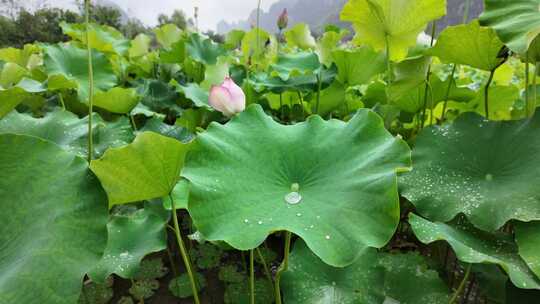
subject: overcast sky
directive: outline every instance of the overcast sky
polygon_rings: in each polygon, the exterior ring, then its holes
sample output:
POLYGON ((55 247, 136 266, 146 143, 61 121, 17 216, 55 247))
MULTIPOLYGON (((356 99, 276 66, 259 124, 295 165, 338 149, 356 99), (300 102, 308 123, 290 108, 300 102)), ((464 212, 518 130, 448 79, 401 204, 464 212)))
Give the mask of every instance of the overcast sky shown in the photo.
MULTIPOLYGON (((181 9, 185 12, 187 16, 193 16, 194 7, 199 6, 199 25, 202 30, 210 29, 215 30, 217 23, 221 20, 232 21, 245 20, 251 11, 257 7, 257 0, 109 0, 117 4, 132 16, 137 18, 148 25, 155 25, 157 21, 157 16, 161 13, 171 14, 176 9, 181 9)), ((65 8, 75 8, 74 0, 47 0, 51 6, 57 6, 65 8)), ((262 0, 262 6, 263 10, 267 11, 271 5, 278 0, 262 0)))

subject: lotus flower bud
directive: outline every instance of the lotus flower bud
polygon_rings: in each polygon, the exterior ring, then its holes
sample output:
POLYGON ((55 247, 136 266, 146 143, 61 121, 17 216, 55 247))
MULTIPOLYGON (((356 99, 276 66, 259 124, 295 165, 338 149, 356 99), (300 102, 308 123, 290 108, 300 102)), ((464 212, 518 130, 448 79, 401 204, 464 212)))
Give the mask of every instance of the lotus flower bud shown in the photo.
POLYGON ((224 81, 221 85, 217 86, 212 86, 210 90, 209 100, 209 104, 216 110, 224 114, 225 116, 230 117, 237 113, 244 111, 246 104, 246 98, 244 93, 242 89, 230 78, 226 77, 224 81))
POLYGON ((278 18, 277 25, 280 31, 286 28, 288 24, 288 13, 286 7, 282 12, 278 18))

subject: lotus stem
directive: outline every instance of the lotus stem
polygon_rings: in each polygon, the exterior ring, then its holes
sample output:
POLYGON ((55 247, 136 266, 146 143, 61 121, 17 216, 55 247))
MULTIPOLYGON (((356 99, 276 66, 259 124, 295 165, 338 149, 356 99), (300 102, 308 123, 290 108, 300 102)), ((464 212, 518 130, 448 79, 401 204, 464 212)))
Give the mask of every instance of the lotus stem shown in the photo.
POLYGON ((171 202, 172 211, 171 209, 173 219, 175 235, 178 243, 180 252, 190 280, 191 287, 193 294, 195 304, 200 304, 198 293, 197 283, 194 275, 192 269, 191 262, 184 243, 181 234, 177 217, 176 210, 175 202, 171 194, 169 196, 171 202))
POLYGON ((251 304, 255 304, 255 284, 254 265, 254 252, 252 248, 250 251, 250 302, 251 304))
POLYGON ((292 236, 291 232, 286 231, 285 236, 285 242, 284 257, 279 269, 276 275, 275 280, 275 296, 276 304, 282 304, 281 294, 280 287, 280 280, 282 273, 288 269, 288 263, 291 241, 292 236))
POLYGON ((452 71, 448 79, 450 81, 449 82, 446 93, 444 102, 443 107, 441 118, 441 122, 444 122, 449 98, 449 96, 454 79, 455 73, 457 69, 457 64, 454 64, 452 70, 452 71))
POLYGON ((322 78, 321 80, 322 74, 322 65, 317 75, 317 81, 318 85, 317 90, 317 96, 316 105, 315 114, 319 114, 320 98, 321 91, 322 87, 322 78))
POLYGON ((256 250, 260 260, 263 265, 264 271, 267 278, 272 286, 273 286, 273 282, 272 277, 265 259, 261 252, 259 248, 256 249, 256 250))
POLYGON ((449 304, 454 304, 463 290, 465 286, 465 284, 468 280, 471 270, 472 264, 469 264, 466 271, 465 275, 462 280, 456 291, 453 295, 449 302, 449 304))
MULTIPOLYGON (((431 70, 432 66, 430 61, 428 67, 426 77, 424 95, 423 112, 422 110, 421 124, 420 128, 423 128, 425 124, 425 118, 427 110, 428 93, 429 89, 431 74, 431 70)), ((434 42, 434 38, 436 31, 437 24, 435 20, 432 23, 431 30, 431 34, 430 47, 432 47, 434 42)))
POLYGON ((485 113, 486 119, 490 120, 489 119, 489 88, 493 80, 496 69, 492 69, 494 70, 491 70, 488 80, 484 89, 484 97, 485 109, 485 113))
POLYGON ((89 88, 88 104, 89 108, 88 113, 88 162, 90 163, 93 158, 93 123, 92 121, 94 89, 93 76, 92 47, 91 49, 89 30, 90 26, 90 17, 89 19, 90 11, 90 0, 85 0, 85 12, 86 34, 86 39, 88 60, 88 70, 89 88))
POLYGON ((527 117, 530 117, 529 107, 530 108, 529 104, 530 100, 529 95, 529 77, 530 71, 529 58, 529 54, 528 50, 525 54, 525 101, 526 113, 527 117))

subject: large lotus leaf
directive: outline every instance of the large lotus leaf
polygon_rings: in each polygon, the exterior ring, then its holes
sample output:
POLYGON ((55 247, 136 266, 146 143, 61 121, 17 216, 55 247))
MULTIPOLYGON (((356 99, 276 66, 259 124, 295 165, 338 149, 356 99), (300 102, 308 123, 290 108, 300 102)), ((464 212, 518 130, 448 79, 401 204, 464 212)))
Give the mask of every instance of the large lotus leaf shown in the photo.
POLYGON ((8 62, 4 64, 0 71, 0 88, 8 88, 13 86, 20 82, 25 76, 29 76, 29 71, 22 67, 17 64, 8 62))
POLYGON ((278 52, 278 45, 275 37, 262 29, 258 28, 255 28, 245 34, 241 42, 242 60, 245 65, 252 65, 264 69, 271 63, 278 52))
MULTIPOLYGON (((489 87, 489 116, 490 120, 512 120, 512 112, 514 105, 519 99, 519 94, 520 92, 519 88, 513 85, 506 86, 498 85, 493 85, 489 87)), ((485 90, 480 90, 475 98, 469 105, 474 111, 482 115, 485 115, 485 90)))
POLYGON ((157 42, 162 46, 167 49, 171 48, 172 45, 182 39, 182 31, 176 25, 172 24, 166 24, 158 28, 154 29, 154 34, 155 32, 157 42))
POLYGON ((149 36, 145 34, 138 34, 130 43, 130 47, 128 51, 129 56, 130 58, 134 58, 144 56, 148 54, 151 46, 152 38, 149 36))
POLYGON ((53 143, 31 136, 7 134, 0 134, 0 141, 0 204, 4 211, 0 213, 0 244, 0 303, 19 303, 36 304, 49 303, 68 304, 77 303, 84 275, 100 260, 107 241, 107 213, 106 196, 98 181, 89 170, 85 160, 63 150, 53 143))
POLYGON ((416 45, 417 37, 425 28, 430 21, 438 19, 446 14, 446 0, 350 0, 345 5, 341 14, 341 19, 344 21, 352 22, 356 33, 355 41, 360 44, 366 44, 371 45, 376 51, 385 51, 388 43, 391 59, 397 61, 404 59, 407 54, 408 48, 416 45))
POLYGON ((497 229, 511 219, 528 221, 540 219, 540 167, 534 164, 540 161, 540 136, 538 136, 540 127, 540 115, 536 115, 532 120, 508 122, 490 122, 473 113, 465 113, 452 123, 441 126, 433 126, 422 131, 417 138, 413 154, 414 169, 401 177, 402 195, 413 203, 420 214, 432 220, 445 222, 450 220, 460 213, 464 213, 475 226, 488 231, 497 229))
POLYGON ((151 132, 145 132, 139 134, 131 145, 107 150, 101 159, 92 161, 91 166, 92 171, 98 176, 108 195, 110 205, 127 203, 163 197, 171 192, 178 181, 179 175, 184 163, 185 155, 190 146, 174 139, 151 132))
POLYGON ((115 87, 108 91, 104 92, 97 92, 94 99, 94 106, 101 108, 113 113, 125 114, 131 112, 139 102, 140 97, 137 93, 136 89, 130 88, 115 87))
POLYGON ((141 103, 146 106, 151 110, 157 112, 163 112, 165 113, 169 111, 177 112, 181 112, 182 109, 177 105, 177 101, 179 96, 175 89, 172 85, 159 80, 149 79, 146 80, 139 86, 138 91, 139 95, 142 96, 141 103))
POLYGON ((328 67, 333 63, 332 52, 338 47, 340 42, 348 35, 348 30, 342 30, 339 32, 329 31, 324 33, 318 42, 317 49, 317 53, 320 59, 321 63, 328 67))
POLYGON ((354 86, 368 83, 372 78, 372 77, 385 71, 386 69, 385 58, 384 54, 374 51, 371 47, 366 46, 351 50, 336 50, 332 52, 332 58, 338 68, 338 74, 337 79, 345 85, 348 86, 354 86))
MULTIPOLYGON (((72 45, 50 45, 44 46, 44 63, 46 71, 49 75, 49 89, 77 88, 79 99, 83 102, 87 102, 89 95, 89 90, 88 64, 87 62, 88 52, 72 45)), ((94 83, 95 88, 102 91, 106 91, 112 88, 116 85, 117 79, 113 71, 111 64, 105 55, 97 51, 92 51, 94 83)))
POLYGON ((312 116, 306 122, 290 126, 281 125, 265 114, 260 105, 252 105, 224 126, 213 122, 206 131, 197 137, 192 151, 188 155, 182 175, 191 182, 189 209, 195 225, 208 240, 226 242, 238 249, 245 250, 254 248, 261 244, 270 233, 281 230, 287 230, 303 238, 311 249, 329 265, 344 266, 352 263, 365 246, 381 247, 387 242, 395 230, 399 217, 398 197, 396 191, 396 171, 406 169, 410 164, 410 151, 405 142, 390 135, 384 128, 381 119, 372 111, 362 110, 348 123, 335 120, 324 121, 318 116, 312 116), (290 198, 298 195, 302 196, 300 202, 290 198))
POLYGON ((6 48, 0 49, 0 60, 17 64, 22 67, 30 70, 39 65, 40 59, 40 55, 39 57, 40 50, 39 46, 31 44, 26 44, 22 49, 12 48, 6 48))
POLYGON ((177 91, 183 94, 187 99, 191 100, 196 107, 204 107, 209 109, 213 109, 209 104, 209 91, 205 90, 195 83, 190 83, 186 85, 177 85, 177 91))
POLYGON ((298 23, 283 33, 288 45, 292 47, 297 47, 304 50, 313 49, 316 47, 316 42, 312 35, 308 24, 302 23, 298 23))
MULTIPOLYGON (((346 104, 346 87, 339 82, 335 80, 329 87, 324 90, 320 91, 320 101, 319 103, 318 114, 324 117, 334 111, 346 104)), ((316 109, 316 101, 311 105, 314 112, 316 109)))
POLYGON ((367 249, 362 252, 355 263, 345 268, 335 268, 325 264, 313 254, 303 242, 299 240, 290 256, 290 267, 283 275, 282 286, 285 302, 295 304, 310 304, 314 303, 337 304, 354 304, 359 303, 368 304, 393 303, 409 304, 426 303, 447 303, 449 299, 449 292, 443 281, 439 277, 437 271, 429 270, 425 261, 420 255, 412 253, 406 254, 395 254, 379 253, 374 249, 367 249))
POLYGON ((226 50, 220 45, 213 42, 211 39, 207 38, 206 39, 197 33, 192 33, 186 43, 186 50, 188 55, 194 60, 207 65, 213 65, 217 63, 217 58, 226 54, 226 50))
POLYGON ((227 57, 219 57, 215 65, 206 65, 204 75, 204 81, 200 83, 200 87, 210 92, 211 87, 215 85, 221 85, 225 78, 229 76, 229 63, 227 57))
POLYGON ((428 51, 429 54, 439 57, 444 63, 464 64, 476 68, 488 71, 491 71, 500 65, 503 59, 499 55, 503 45, 494 30, 488 27, 481 27, 476 19, 468 24, 453 26, 446 28, 440 35, 434 48, 428 51))
MULTIPOLYGON (((9 133, 29 135, 52 141, 63 148, 82 157, 86 157, 88 152, 88 118, 79 119, 75 114, 67 111, 56 110, 56 111, 48 113, 42 118, 34 118, 30 115, 13 112, 0 121, 0 133, 9 133)), ((123 117, 113 122, 105 122, 97 113, 93 113, 93 121, 94 155, 101 155, 108 148, 124 145, 132 141, 133 136, 130 124, 127 118, 123 117)))
POLYGON ((163 120, 156 117, 153 117, 146 121, 145 125, 138 131, 142 132, 146 132, 148 131, 153 132, 176 139, 183 142, 188 142, 192 140, 193 136, 191 132, 187 129, 179 125, 169 125, 163 122, 163 120))
POLYGON ((23 78, 18 84, 8 89, 2 89, 0 86, 0 118, 2 118, 16 108, 19 104, 27 102, 40 97, 31 93, 40 93, 46 91, 42 84, 36 81, 31 79, 23 78))
POLYGON ((87 37, 86 24, 72 24, 64 22, 60 23, 60 25, 64 33, 74 40, 82 42, 85 46, 88 40, 92 48, 106 53, 115 53, 121 55, 126 55, 129 48, 130 41, 125 38, 121 32, 112 27, 104 25, 94 24, 90 24, 88 35, 89 40, 87 37))
POLYGON ((159 57, 161 62, 164 63, 174 63, 183 64, 187 54, 186 51, 186 44, 185 40, 179 40, 171 45, 170 48, 163 50, 163 49, 159 51, 159 57))
POLYGON ((102 258, 96 266, 89 272, 89 276, 93 281, 102 283, 106 280, 108 276, 114 273, 125 279, 131 279, 137 272, 140 268, 140 262, 147 255, 151 253, 161 251, 167 247, 166 228, 170 213, 165 210, 161 204, 155 204, 147 203, 144 208, 138 210, 132 214, 126 215, 113 215, 107 225, 108 233, 108 240, 106 249, 102 258))
POLYGON ((515 228, 515 233, 516 241, 519 247, 519 254, 525 261, 533 272, 540 278, 540 222, 534 221, 535 222, 524 223, 520 222, 516 223, 515 228))
MULTIPOLYGON (((251 75, 249 79, 250 84, 259 92, 266 90, 268 90, 274 93, 281 93, 287 91, 293 91, 297 92, 299 91, 308 92, 317 91, 318 87, 318 80, 316 74, 310 74, 293 77, 285 81, 278 77, 272 77, 269 73, 260 72, 251 75)), ((329 69, 323 68, 320 73, 321 89, 324 89, 332 83, 336 77, 337 69, 335 65, 332 65, 329 69)))
POLYGON ((453 249, 458 259, 467 263, 477 263, 496 264, 503 268, 509 276, 511 281, 518 287, 528 289, 540 289, 540 281, 528 267, 518 254, 518 249, 511 236, 503 233, 498 232, 491 234, 475 228, 470 224, 461 216, 457 218, 451 223, 447 224, 439 222, 431 222, 417 215, 411 213, 409 217, 409 221, 416 236, 420 241, 426 244, 441 240, 447 241, 453 249))
POLYGON ((513 51, 520 54, 524 54, 528 49, 533 40, 540 34, 540 16, 539 12, 540 0, 485 0, 485 11, 480 17, 480 24, 493 28, 504 43, 513 51))
POLYGON ((304 75, 308 75, 317 71, 321 67, 319 61, 318 57, 315 53, 309 52, 298 52, 300 53, 282 54, 279 55, 276 63, 271 65, 272 69, 272 76, 277 76, 286 82, 291 77, 304 75))

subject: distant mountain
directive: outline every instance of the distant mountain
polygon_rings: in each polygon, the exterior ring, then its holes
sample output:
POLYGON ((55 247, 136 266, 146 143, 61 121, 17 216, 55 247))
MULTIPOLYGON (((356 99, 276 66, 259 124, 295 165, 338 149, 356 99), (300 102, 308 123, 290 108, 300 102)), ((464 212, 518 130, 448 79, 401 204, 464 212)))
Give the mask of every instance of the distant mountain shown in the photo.
MULTIPOLYGON (((284 8, 288 8, 290 22, 289 27, 299 22, 303 22, 309 24, 313 32, 320 33, 326 24, 335 24, 344 27, 349 27, 350 25, 339 20, 339 16, 343 7, 348 0, 280 0, 272 5, 267 12, 262 12, 260 18, 261 27, 268 31, 273 32, 277 32, 276 20, 284 8)), ((461 23, 463 17, 465 2, 464 0, 447 0, 448 6, 447 11, 448 15, 437 22, 438 32, 447 26, 461 23)), ((257 10, 255 9, 245 20, 229 23, 225 21, 220 21, 217 26, 217 32, 223 34, 235 29, 248 30, 256 24, 257 10)), ((483 0, 471 0, 470 19, 476 18, 483 10, 483 0)))

